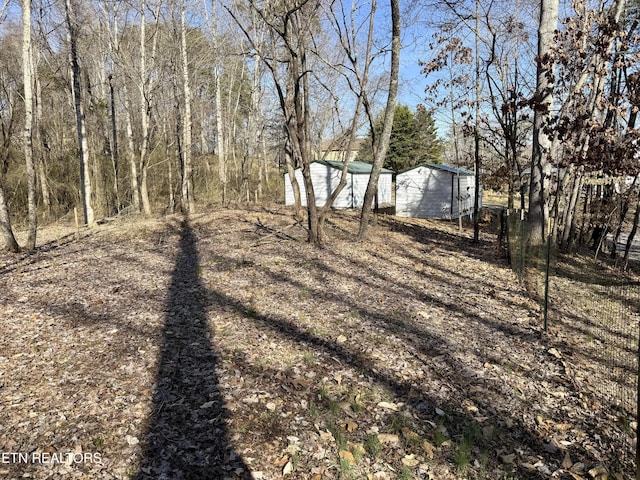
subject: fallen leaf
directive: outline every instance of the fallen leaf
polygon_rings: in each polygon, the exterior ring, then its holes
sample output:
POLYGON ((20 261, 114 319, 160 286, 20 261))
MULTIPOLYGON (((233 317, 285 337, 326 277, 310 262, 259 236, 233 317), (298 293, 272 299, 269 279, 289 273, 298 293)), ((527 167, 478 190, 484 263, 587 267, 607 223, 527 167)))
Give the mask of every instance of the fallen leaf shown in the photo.
POLYGON ((398 435, 392 434, 379 434, 378 436, 378 440, 382 443, 399 443, 400 439, 398 435))
POLYGON ((385 401, 377 403, 377 406, 382 408, 389 409, 394 411, 398 411, 399 408, 397 404, 389 402, 383 402, 385 401))
POLYGON ((435 454, 436 448, 433 444, 426 440, 425 439, 422 443, 422 447, 428 459, 433 459, 435 454))
POLYGON ((555 348, 550 348, 547 352, 556 358, 560 359, 562 356, 559 351, 555 348))
POLYGON ((356 464, 355 463, 355 458, 351 452, 346 450, 340 450, 339 454, 340 458, 346 462, 350 465, 356 464))
POLYGON ((334 439, 334 437, 332 433, 328 431, 320 431, 319 434, 321 440, 326 441, 333 441, 334 439))
POLYGON ((293 472, 293 465, 291 461, 288 461, 285 465, 282 471, 282 475, 284 476, 293 472))
POLYGON ((603 466, 599 465, 595 467, 588 471, 588 473, 591 477, 595 479, 599 479, 602 476, 606 476, 608 473, 607 469, 603 466))
POLYGON ((571 460, 569 453, 567 452, 565 455, 563 460, 561 466, 566 469, 570 469, 572 467, 573 463, 571 460))
POLYGON ((346 420, 343 426, 343 427, 346 431, 350 433, 356 430, 358 426, 356 423, 351 420, 346 420))
POLYGON ((416 459, 414 454, 409 454, 411 455, 406 455, 402 460, 403 464, 409 467, 413 467, 417 466, 420 462, 416 459))
POLYGON ((290 459, 288 455, 286 455, 276 460, 274 463, 276 466, 281 468, 283 467, 288 463, 290 459))

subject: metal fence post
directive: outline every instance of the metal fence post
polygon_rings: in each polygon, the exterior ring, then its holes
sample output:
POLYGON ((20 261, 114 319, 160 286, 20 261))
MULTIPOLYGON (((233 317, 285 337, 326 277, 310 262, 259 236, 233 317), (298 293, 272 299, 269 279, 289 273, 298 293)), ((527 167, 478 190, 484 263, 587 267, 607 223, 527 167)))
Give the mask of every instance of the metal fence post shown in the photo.
POLYGON ((520 224, 519 228, 520 240, 520 257, 519 270, 519 274, 521 281, 524 277, 524 267, 525 263, 524 246, 524 238, 525 218, 525 214, 524 210, 520 210, 520 224))

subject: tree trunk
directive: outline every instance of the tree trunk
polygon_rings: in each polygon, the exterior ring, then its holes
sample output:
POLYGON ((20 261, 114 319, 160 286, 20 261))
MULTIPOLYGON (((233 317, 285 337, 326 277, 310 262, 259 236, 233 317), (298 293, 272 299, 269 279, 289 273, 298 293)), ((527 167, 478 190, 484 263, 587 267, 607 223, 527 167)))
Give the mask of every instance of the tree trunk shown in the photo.
MULTIPOLYGON (((474 181, 474 216, 473 220, 474 228, 474 242, 479 242, 479 230, 481 195, 480 187, 481 183, 481 166, 480 143, 480 97, 481 93, 480 76, 479 35, 479 0, 476 0, 475 5, 475 91, 474 136, 474 170, 475 174, 474 181)), ((458 215, 461 216, 462 211, 458 210, 458 215)), ((458 196, 461 196, 460 191, 458 191, 458 196)))
POLYGON ((5 199, 5 191, 2 177, 0 174, 0 227, 5 246, 5 249, 13 253, 19 253, 19 246, 16 240, 12 229, 9 209, 5 199))
POLYGON ((141 213, 140 189, 134 140, 133 135, 133 125, 131 108, 131 104, 128 95, 128 90, 125 84, 123 87, 124 101, 126 113, 126 133, 128 150, 127 152, 129 160, 130 172, 131 204, 135 213, 141 213))
POLYGON ((113 185, 112 185, 115 202, 115 207, 114 211, 117 212, 120 205, 119 192, 119 155, 118 146, 117 123, 115 100, 115 91, 112 80, 112 76, 111 73, 108 77, 109 85, 110 107, 111 141, 110 150, 110 154, 113 172, 113 185))
POLYGON ((286 120, 285 126, 286 126, 288 140, 285 144, 285 160, 294 196, 294 216, 302 218, 302 199, 300 190, 300 186, 295 175, 295 169, 300 166, 301 167, 299 155, 296 155, 294 143, 295 137, 291 132, 292 131, 291 120, 292 116, 289 112, 293 112, 293 107, 294 95, 293 97, 294 84, 292 75, 288 75, 286 82, 286 95, 284 99, 283 108, 286 120))
POLYGON ((293 159, 287 146, 285 146, 285 163, 287 171, 291 184, 294 197, 294 217, 301 218, 301 198, 300 187, 298 183, 297 179, 295 175, 295 167, 293 159))
POLYGON ((218 161, 218 174, 221 190, 221 202, 223 207, 227 204, 227 181, 226 154, 224 135, 224 130, 222 122, 222 98, 220 77, 221 73, 220 68, 217 66, 215 74, 215 98, 216 112, 215 116, 216 122, 216 146, 218 161))
MULTIPOLYGON (((366 49, 364 55, 364 69, 360 75, 357 57, 351 49, 354 47, 350 41, 342 38, 342 30, 339 24, 336 29, 339 33, 343 47, 348 58, 350 59, 352 68, 357 80, 358 92, 353 86, 352 89, 356 95, 357 100, 352 119, 349 132, 349 139, 345 149, 344 165, 341 174, 340 181, 325 203, 319 213, 319 233, 322 241, 324 241, 324 225, 327 217, 334 202, 346 185, 347 178, 348 166, 351 156, 351 152, 355 142, 361 110, 364 104, 368 103, 367 92, 369 77, 369 68, 371 64, 371 53, 375 29, 375 16, 377 8, 377 0, 370 1, 369 20, 366 49)), ((354 11, 352 10, 351 14, 353 19, 354 11)))
POLYGON ((569 200, 564 217, 564 225, 563 236, 561 240, 561 244, 565 250, 569 250, 572 242, 571 233, 575 233, 575 224, 576 212, 580 191, 582 191, 584 167, 580 167, 575 173, 573 184, 570 194, 569 200))
POLYGON ((626 270, 628 266, 629 257, 635 236, 637 232, 639 221, 640 223, 640 196, 639 196, 634 216, 633 225, 628 237, 625 249, 623 261, 624 261, 624 269, 626 270))
MULTIPOLYGON (((310 167, 311 161, 310 136, 310 125, 309 88, 308 81, 309 75, 307 71, 305 38, 298 37, 298 55, 291 55, 291 77, 295 85, 293 99, 293 110, 295 122, 291 127, 295 131, 293 145, 301 164, 307 203, 308 235, 308 242, 315 245, 319 245, 321 241, 318 226, 319 219, 313 183, 312 183, 310 167)), ((292 18, 294 28, 298 26, 301 13, 299 9, 292 18)))
POLYGON ((163 135, 165 146, 165 157, 168 167, 168 213, 173 214, 175 211, 175 203, 174 190, 173 179, 172 154, 171 156, 169 137, 167 130, 167 123, 166 118, 163 124, 163 135))
POLYGON ((218 164, 218 177, 221 193, 221 203, 224 208, 227 202, 227 177, 225 139, 222 110, 222 96, 221 85, 222 63, 219 51, 218 32, 217 25, 218 21, 217 16, 216 0, 211 0, 211 22, 210 26, 213 50, 216 54, 214 72, 213 70, 215 86, 214 92, 215 98, 215 118, 216 140, 215 152, 217 156, 218 164))
POLYGON ((139 190, 142 209, 145 215, 151 215, 151 208, 148 194, 147 177, 148 159, 147 154, 149 135, 149 121, 150 109, 147 97, 147 84, 146 57, 146 22, 145 18, 146 2, 143 0, 141 8, 140 39, 140 69, 139 74, 140 78, 139 89, 139 104, 141 127, 141 140, 139 162, 138 166, 140 174, 140 190, 139 190))
POLYGON ((45 167, 50 159, 50 147, 47 140, 47 133, 43 125, 42 97, 41 90, 41 84, 36 71, 34 71, 35 89, 36 121, 35 120, 36 127, 35 132, 37 140, 34 143, 39 145, 40 151, 40 155, 36 162, 37 173, 42 199, 43 206, 45 210, 45 214, 49 217, 52 213, 52 205, 50 189, 45 167))
POLYGON ((388 96, 384 117, 383 130, 377 143, 377 147, 374 153, 374 161, 371 173, 365 194, 361 215, 358 237, 362 240, 366 238, 367 234, 373 201, 376 194, 380 172, 389 146, 398 89, 399 63, 400 49, 400 13, 399 0, 390 0, 391 7, 392 35, 391 69, 388 96))
POLYGON ((558 173, 559 183, 555 197, 556 197, 552 212, 556 219, 551 233, 553 238, 556 240, 562 238, 562 234, 561 229, 564 229, 569 201, 570 193, 568 193, 569 185, 575 178, 575 165, 569 165, 560 180, 560 172, 558 173))
POLYGON ((184 105, 185 112, 183 124, 183 167, 182 190, 182 206, 185 213, 191 214, 195 213, 195 207, 193 195, 192 172, 192 166, 191 162, 192 152, 192 130, 191 107, 191 90, 189 77, 188 64, 186 34, 186 22, 185 18, 186 14, 186 6, 183 1, 181 13, 181 46, 182 68, 183 83, 184 105))
POLYGON ((553 95, 555 71, 551 54, 555 45, 554 35, 558 24, 558 0, 541 0, 538 34, 537 76, 534 100, 534 117, 533 140, 529 197, 529 210, 527 236, 527 244, 541 246, 544 242, 546 223, 549 212, 549 193, 548 189, 551 172, 551 153, 552 142, 545 130, 551 119, 551 112, 553 105, 553 95))
POLYGON ((65 0, 65 4, 66 20, 68 28, 68 39, 70 46, 70 59, 72 71, 72 86, 74 100, 79 150, 80 176, 80 181, 81 197, 83 206, 84 224, 90 227, 94 222, 94 213, 91 201, 91 187, 89 163, 89 151, 87 139, 80 78, 80 68, 78 60, 77 43, 77 31, 78 27, 71 0, 65 0))
POLYGON ((32 69, 33 65, 31 35, 31 0, 23 0, 22 9, 23 31, 22 56, 24 92, 25 115, 25 119, 23 135, 24 139, 24 152, 26 165, 28 194, 28 236, 26 248, 30 251, 35 250, 36 243, 37 223, 36 184, 36 176, 34 160, 33 143, 33 73, 32 69))

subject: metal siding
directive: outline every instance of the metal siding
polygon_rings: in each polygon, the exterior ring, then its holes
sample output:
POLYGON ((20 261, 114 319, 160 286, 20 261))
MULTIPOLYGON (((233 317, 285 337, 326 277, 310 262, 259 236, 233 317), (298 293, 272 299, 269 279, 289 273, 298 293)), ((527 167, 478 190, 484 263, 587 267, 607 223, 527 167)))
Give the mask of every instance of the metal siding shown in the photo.
POLYGON ((351 208, 361 208, 364 201, 364 197, 370 176, 371 175, 365 174, 366 175, 359 174, 361 175, 352 175, 352 203, 351 208))
MULTIPOLYGON (((312 181, 314 188, 314 192, 316 196, 316 206, 323 206, 331 192, 336 187, 339 182, 341 172, 327 165, 317 162, 310 164, 312 181)), ((350 199, 349 181, 334 203, 335 208, 348 208, 350 199)), ((285 175, 285 205, 294 205, 293 189, 287 172, 285 175)), ((306 206, 306 191, 302 171, 299 167, 295 172, 300 188, 302 206, 306 206)))
MULTIPOLYGON (((458 214, 457 195, 457 176, 448 169, 420 166, 396 176, 396 212, 398 216, 422 218, 457 218, 458 214)), ((473 208, 474 176, 460 175, 461 190, 465 191, 467 186, 470 185, 470 199, 471 211, 473 208)), ((468 203, 463 205, 463 212, 468 203)))
MULTIPOLYGON (((311 166, 311 173, 316 199, 316 205, 323 206, 331 193, 338 185, 341 175, 341 170, 332 167, 324 162, 313 162, 311 166)), ((369 179, 370 175, 366 174, 355 174, 347 173, 347 183, 334 202, 333 207, 338 208, 361 208, 369 179)), ((379 195, 380 203, 391 203, 392 199, 391 191, 392 179, 392 173, 382 172, 379 181, 379 195)), ((293 205, 294 201, 292 186, 287 172, 285 176, 285 205, 293 205)), ((306 207, 306 194, 301 169, 296 169, 295 173, 300 186, 302 205, 306 207)))
MULTIPOLYGON (((294 200, 293 189, 288 172, 284 174, 285 186, 285 205, 294 205, 294 200)), ((306 190, 305 188, 301 170, 296 168, 295 175, 300 189, 301 201, 302 205, 306 207, 306 190)))
POLYGON ((387 204, 392 204, 392 184, 393 174, 389 173, 381 173, 379 178, 378 189, 379 205, 387 204))
MULTIPOLYGON (((342 171, 320 162, 315 162, 311 164, 311 170, 312 182, 314 186, 314 191, 316 195, 316 206, 324 206, 327 200, 340 181, 342 171)), ((351 174, 347 173, 347 183, 332 205, 336 208, 350 208, 351 198, 351 194, 349 186, 351 174)))

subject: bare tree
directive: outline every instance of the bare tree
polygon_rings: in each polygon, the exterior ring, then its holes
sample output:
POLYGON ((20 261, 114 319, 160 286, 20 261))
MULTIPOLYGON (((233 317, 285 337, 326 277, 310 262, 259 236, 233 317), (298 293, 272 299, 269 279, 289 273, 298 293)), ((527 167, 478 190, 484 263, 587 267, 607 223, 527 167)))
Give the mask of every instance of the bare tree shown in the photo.
MULTIPOLYGON (((350 11, 347 16, 344 3, 341 1, 331 5, 327 12, 338 38, 347 62, 331 65, 345 78, 350 89, 356 97, 356 103, 349 127, 346 132, 347 141, 344 147, 345 153, 344 163, 339 183, 329 196, 319 213, 319 231, 322 239, 324 235, 324 224, 333 204, 346 185, 349 161, 353 150, 360 119, 361 109, 365 109, 371 126, 374 122, 368 90, 369 86, 369 72, 373 60, 372 53, 375 30, 375 16, 377 8, 376 0, 369 1, 368 21, 368 29, 363 56, 359 54, 358 39, 358 29, 356 25, 356 14, 357 2, 352 2, 350 11)), ((344 136, 341 131, 337 141, 342 142, 344 136)), ((337 117, 341 117, 339 111, 337 117)))
POLYGON ((31 32, 31 0, 23 0, 22 9, 23 32, 22 57, 24 92, 25 118, 23 134, 24 140, 24 151, 27 175, 28 195, 28 228, 27 249, 31 251, 35 249, 36 243, 37 221, 36 178, 33 149, 33 86, 34 82, 33 73, 33 62, 31 32))
POLYGON ((0 178, 0 227, 5 249, 16 254, 19 250, 19 246, 15 238, 12 227, 10 211, 7 203, 4 178, 7 172, 9 156, 15 123, 14 105, 15 95, 6 84, 5 77, 6 73, 0 73, 0 178))
POLYGON ((399 67, 401 40, 400 13, 399 0, 390 0, 392 28, 391 46, 391 68, 388 94, 383 123, 382 133, 374 146, 374 160, 371 173, 365 194, 362 207, 358 237, 361 239, 366 239, 371 214, 373 201, 376 194, 380 174, 385 157, 389 146, 398 89, 399 67))
MULTIPOLYGON (((295 0, 283 2, 278 5, 259 5, 257 1, 249 0, 249 7, 259 21, 268 26, 270 39, 269 52, 259 52, 261 58, 271 75, 285 123, 288 141, 294 162, 301 167, 305 186, 308 227, 308 242, 318 245, 321 240, 318 228, 318 211, 316 204, 310 169, 312 157, 310 131, 311 118, 309 97, 310 93, 309 77, 311 72, 309 44, 311 40, 319 6, 318 0, 295 0)), ((262 48, 236 13, 226 8, 242 30, 255 52, 262 48)))
POLYGON ((67 26, 67 37, 70 49, 70 57, 72 80, 72 87, 76 119, 76 123, 79 151, 80 177, 80 186, 83 209, 84 220, 84 224, 90 226, 95 222, 91 199, 91 186, 89 164, 89 152, 83 103, 82 99, 81 72, 79 61, 77 41, 79 25, 76 19, 75 10, 71 0, 65 0, 65 15, 67 26))
POLYGON ((218 178, 221 190, 221 202, 223 206, 227 204, 227 187, 228 183, 227 166, 227 151, 225 145, 225 135, 223 121, 222 92, 222 84, 221 80, 222 72, 222 64, 221 43, 219 38, 218 25, 218 17, 217 0, 211 0, 211 10, 209 11, 205 2, 205 7, 214 55, 213 75, 214 79, 215 117, 216 144, 215 151, 217 155, 218 163, 218 178))
POLYGON ((184 99, 183 143, 182 168, 182 207, 184 212, 191 214, 195 213, 195 208, 192 178, 192 130, 191 107, 191 88, 189 76, 189 64, 187 52, 186 27, 186 2, 183 0, 181 10, 180 37, 182 68, 183 91, 184 99))
POLYGON ((549 132, 545 130, 551 123, 553 104, 554 74, 555 70, 553 56, 555 41, 554 33, 558 24, 558 0, 541 0, 538 31, 538 44, 536 89, 534 97, 534 121, 531 171, 529 197, 529 217, 527 237, 529 245, 543 245, 546 226, 546 221, 549 215, 549 187, 551 172, 552 141, 549 132))

